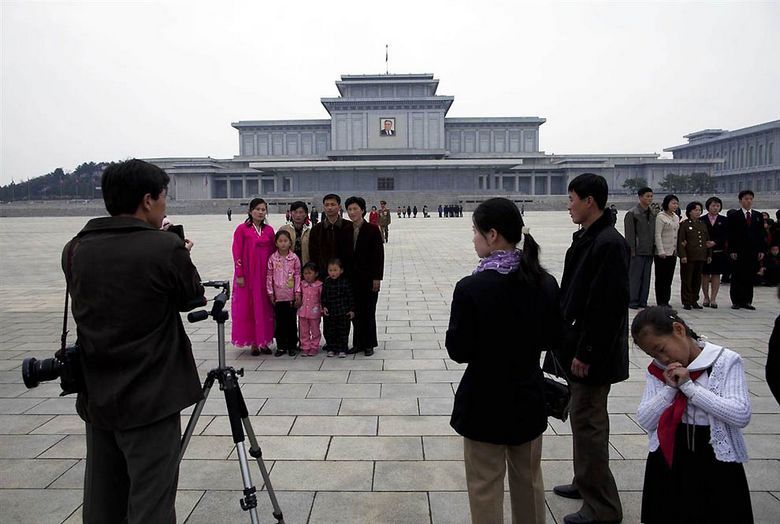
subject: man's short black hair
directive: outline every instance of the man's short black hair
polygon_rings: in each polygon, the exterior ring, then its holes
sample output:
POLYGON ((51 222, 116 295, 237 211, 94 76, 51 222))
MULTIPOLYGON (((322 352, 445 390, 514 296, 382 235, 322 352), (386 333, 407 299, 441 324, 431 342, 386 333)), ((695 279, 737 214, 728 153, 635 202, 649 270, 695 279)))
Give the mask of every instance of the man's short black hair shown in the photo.
POLYGON ((106 209, 111 216, 135 213, 147 192, 155 201, 163 191, 167 189, 170 179, 163 169, 144 161, 136 159, 132 159, 121 162, 112 163, 104 170, 101 180, 101 188, 106 209))
POLYGON ((652 188, 646 186, 641 188, 637 191, 638 196, 640 197, 649 192, 651 193, 653 192, 652 188))
POLYGON ((605 177, 591 173, 584 173, 574 178, 568 185, 568 191, 576 193, 581 200, 592 196, 597 205, 598 209, 602 210, 605 208, 608 197, 608 187, 605 177))
POLYGON ((366 204, 365 200, 361 197, 355 196, 351 196, 346 200, 345 204, 345 208, 349 208, 350 204, 357 204, 361 209, 364 216, 366 212, 366 204))
POLYGON ((326 200, 335 200, 340 206, 341 202, 341 199, 339 195, 330 193, 324 196, 322 202, 323 200, 323 205, 324 204, 326 200))
POLYGON ((748 189, 747 190, 743 190, 739 192, 738 196, 738 200, 740 200, 746 195, 750 195, 750 196, 755 198, 755 195, 753 191, 748 189))
POLYGON ((296 201, 291 204, 290 209, 291 212, 301 208, 308 214, 309 210, 308 211, 308 207, 305 202, 301 201, 296 201))

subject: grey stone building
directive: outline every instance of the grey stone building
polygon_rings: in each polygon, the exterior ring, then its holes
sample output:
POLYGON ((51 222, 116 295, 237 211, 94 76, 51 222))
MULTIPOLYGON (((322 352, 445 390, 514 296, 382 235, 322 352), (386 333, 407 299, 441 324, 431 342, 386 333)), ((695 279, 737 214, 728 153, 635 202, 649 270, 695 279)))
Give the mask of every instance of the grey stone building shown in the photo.
POLYGON ((585 171, 605 175, 613 192, 621 193, 626 179, 641 177, 656 186, 669 172, 686 175, 698 172, 714 174, 719 158, 660 159, 658 154, 550 155, 540 150, 540 128, 546 119, 538 117, 446 117, 455 97, 437 94, 438 80, 431 74, 383 74, 377 75, 343 75, 336 85, 338 96, 320 99, 330 118, 311 120, 245 120, 231 124, 238 132, 238 155, 231 159, 195 158, 163 158, 147 159, 167 170, 172 177, 169 195, 178 200, 218 199, 247 199, 257 195, 281 202, 300 198, 316 202, 324 193, 361 194, 373 203, 380 198, 403 204, 476 203, 488 196, 503 195, 518 198, 565 195, 569 179, 585 171))
POLYGON ((780 192, 780 150, 780 119, 732 131, 720 129, 708 129, 685 135, 688 140, 687 144, 666 148, 665 151, 672 152, 675 160, 712 160, 717 162, 713 173, 717 191, 723 193, 736 193, 744 189, 750 189, 756 192, 780 192))

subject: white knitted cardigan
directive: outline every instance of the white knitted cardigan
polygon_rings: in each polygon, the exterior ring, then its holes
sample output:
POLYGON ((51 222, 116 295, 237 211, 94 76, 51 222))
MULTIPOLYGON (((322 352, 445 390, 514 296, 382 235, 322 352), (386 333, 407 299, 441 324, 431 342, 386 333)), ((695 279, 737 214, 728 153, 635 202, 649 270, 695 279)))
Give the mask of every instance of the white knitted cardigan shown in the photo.
MULTIPOLYGON (((728 349, 706 343, 702 352, 703 362, 697 357, 689 369, 693 370, 693 364, 699 364, 696 368, 701 369, 710 368, 707 388, 703 387, 693 381, 688 381, 678 388, 686 395, 689 404, 705 411, 708 415, 711 435, 710 443, 718 461, 747 463, 748 457, 745 441, 740 430, 750 422, 751 412, 750 399, 741 356, 728 349)), ((671 405, 678 390, 663 383, 646 371, 646 387, 637 412, 638 423, 649 433, 649 451, 655 451, 659 446, 657 427, 660 417, 666 408, 671 405)))

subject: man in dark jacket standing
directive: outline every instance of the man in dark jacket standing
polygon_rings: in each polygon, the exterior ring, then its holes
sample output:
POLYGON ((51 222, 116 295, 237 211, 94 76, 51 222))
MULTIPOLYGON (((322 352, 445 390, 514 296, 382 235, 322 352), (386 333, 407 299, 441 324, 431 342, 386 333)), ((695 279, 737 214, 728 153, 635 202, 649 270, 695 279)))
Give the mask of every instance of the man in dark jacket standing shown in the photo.
POLYGON ((733 266, 730 291, 732 309, 741 309, 753 310, 756 308, 752 305, 754 280, 766 250, 766 234, 762 214, 752 209, 754 194, 751 190, 742 190, 738 196, 740 204, 740 209, 730 210, 727 214, 727 248, 733 266))
MULTIPOLYGON (((349 247, 352 240, 352 223, 340 217, 341 203, 341 197, 335 194, 328 194, 323 198, 324 218, 312 228, 309 237, 309 255, 308 260, 316 264, 319 271, 320 279, 324 282, 328 276, 327 271, 328 261, 334 258, 345 259, 351 251, 349 247)), ((348 272, 348 267, 343 268, 348 272)))
POLYGON ((78 395, 76 409, 86 424, 86 461, 83 518, 85 523, 126 522, 176 523, 175 506, 181 433, 180 411, 203 398, 194 358, 179 312, 205 304, 204 290, 189 254, 192 243, 160 229, 166 209, 168 175, 158 167, 139 160, 130 160, 107 167, 100 182, 109 217, 92 219, 64 249, 62 263, 71 294, 86 390, 78 395))
POLYGON ((566 256, 561 286, 561 310, 565 328, 564 341, 560 360, 567 372, 571 390, 570 412, 574 453, 574 478, 571 484, 554 487, 554 493, 569 498, 584 499, 580 511, 564 517, 565 524, 579 524, 599 522, 621 522, 622 509, 615 481, 609 467, 609 425, 607 402, 611 384, 628 379, 628 316, 629 284, 628 279, 629 245, 611 224, 611 213, 604 211, 608 194, 608 187, 605 178, 594 174, 582 174, 569 183, 569 211, 573 222, 582 227, 575 235, 566 256))

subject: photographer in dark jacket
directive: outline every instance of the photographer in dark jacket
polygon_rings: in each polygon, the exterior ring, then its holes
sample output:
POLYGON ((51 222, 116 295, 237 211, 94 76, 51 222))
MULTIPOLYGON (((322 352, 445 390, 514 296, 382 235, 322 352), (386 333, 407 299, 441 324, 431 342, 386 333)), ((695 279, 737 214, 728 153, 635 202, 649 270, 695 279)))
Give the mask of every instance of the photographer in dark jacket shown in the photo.
POLYGON ((480 204, 473 214, 474 248, 481 260, 473 274, 460 280, 454 289, 449 326, 446 335, 446 349, 455 362, 468 364, 457 390, 450 424, 464 439, 464 457, 472 522, 503 522, 504 477, 508 468, 513 522, 544 523, 546 512, 541 465, 542 435, 547 426, 542 373, 539 364, 541 351, 555 346, 560 330, 556 280, 538 264, 539 247, 523 227, 523 220, 515 203, 503 198, 492 198, 480 204), (517 250, 517 244, 524 239, 522 252, 517 250))
POLYGON ((561 287, 561 308, 565 330, 563 348, 559 353, 561 362, 567 373, 571 389, 570 415, 574 452, 574 479, 571 485, 555 486, 554 493, 568 498, 583 499, 581 511, 563 517, 566 524, 581 524, 595 522, 621 522, 622 508, 614 478, 609 468, 609 422, 607 410, 607 400, 611 384, 625 380, 628 376, 628 359, 629 245, 612 224, 611 213, 604 210, 608 195, 608 187, 605 178, 594 174, 583 174, 570 181, 568 208, 573 222, 582 228, 573 235, 572 243, 566 254, 561 287))
POLYGON ((87 447, 83 515, 86 523, 174 523, 181 432, 180 411, 202 399, 201 387, 192 352, 179 313, 205 303, 204 290, 190 256, 191 243, 160 229, 166 209, 168 175, 160 168, 137 159, 107 166, 100 183, 109 217, 92 219, 64 249, 62 263, 72 298, 72 311, 77 327, 86 391, 78 394, 77 411, 86 424, 87 447))

